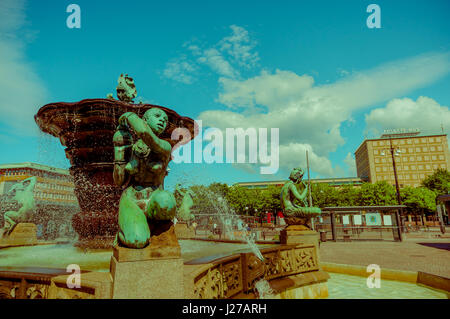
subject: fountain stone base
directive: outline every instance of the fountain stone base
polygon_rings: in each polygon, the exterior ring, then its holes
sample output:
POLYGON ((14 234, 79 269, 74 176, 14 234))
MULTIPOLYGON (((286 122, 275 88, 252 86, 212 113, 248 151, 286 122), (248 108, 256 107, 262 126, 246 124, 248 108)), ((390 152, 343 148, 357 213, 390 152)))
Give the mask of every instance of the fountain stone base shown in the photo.
POLYGON ((113 283, 112 298, 117 299, 180 299, 184 298, 183 271, 183 259, 180 257, 176 258, 164 257, 150 257, 146 260, 135 261, 119 261, 112 255, 110 272, 113 279, 113 283))
POLYGON ((113 256, 111 257, 110 270, 113 281, 112 298, 119 299, 180 299, 184 298, 184 287, 183 260, 181 257, 181 250, 175 232, 175 228, 172 222, 159 221, 151 225, 152 236, 150 245, 142 249, 134 249, 117 246, 113 247, 113 256))
POLYGON ((280 243, 285 245, 290 244, 312 244, 316 247, 318 247, 319 241, 319 233, 310 229, 303 225, 290 225, 284 229, 280 233, 280 243))
POLYGON ((33 223, 18 223, 14 228, 12 232, 8 235, 0 235, 0 248, 5 247, 15 246, 19 246, 36 245, 37 243, 37 226, 33 223))

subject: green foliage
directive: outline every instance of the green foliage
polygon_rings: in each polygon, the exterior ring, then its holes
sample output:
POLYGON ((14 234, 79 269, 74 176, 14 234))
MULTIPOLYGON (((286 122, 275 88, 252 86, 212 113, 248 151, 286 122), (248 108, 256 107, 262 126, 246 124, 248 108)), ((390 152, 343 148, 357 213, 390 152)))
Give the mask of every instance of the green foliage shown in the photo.
POLYGON ((228 188, 226 184, 214 183, 208 186, 200 185, 195 185, 190 187, 190 189, 194 194, 193 200, 194 204, 192 208, 193 214, 197 213, 212 214, 217 213, 217 201, 221 198, 225 200, 228 192, 228 188))
POLYGON ((337 205, 335 206, 358 206, 361 200, 360 201, 361 195, 361 190, 358 188, 351 185, 344 185, 338 189, 337 194, 337 205))
POLYGON ((436 194, 432 190, 422 187, 414 188, 410 187, 406 187, 400 190, 403 205, 407 205, 407 211, 414 214, 433 213, 436 209, 436 204, 435 202, 436 198, 436 194))
POLYGON ((398 204, 396 198, 396 191, 394 187, 385 181, 381 181, 373 184, 369 183, 365 183, 361 186, 360 191, 360 200, 359 205, 363 206, 386 205, 394 205, 398 204))
POLYGON ((337 189, 333 187, 328 184, 322 183, 311 183, 312 195, 312 199, 313 205, 320 208, 337 206, 338 200, 337 200, 339 195, 337 189))
POLYGON ((270 186, 265 189, 249 189, 238 186, 233 186, 228 190, 227 198, 229 205, 239 214, 244 214, 262 216, 267 211, 275 212, 281 210, 281 204, 280 197, 281 187, 275 186, 270 186))
POLYGON ((450 173, 448 170, 442 169, 438 169, 431 175, 426 178, 422 181, 422 185, 427 188, 433 191, 438 195, 446 194, 450 193, 450 173))
MULTIPOLYGON (((208 186, 198 185, 189 187, 195 193, 193 211, 204 213, 217 213, 217 199, 222 198, 227 200, 229 207, 239 214, 246 214, 252 216, 262 216, 266 211, 276 212, 281 210, 281 187, 272 185, 263 189, 250 189, 239 186, 228 187, 226 184, 214 183, 208 186)), ((336 188, 324 183, 312 183, 312 197, 313 205, 322 208, 336 206, 354 206, 397 205, 396 188, 384 181, 373 183, 365 183, 360 187, 346 185, 336 188)), ((435 203, 436 193, 426 187, 415 188, 407 187, 401 190, 402 203, 407 206, 407 210, 412 213, 427 213, 434 212, 436 208, 435 203)), ((437 189, 441 189, 449 175, 447 170, 439 170, 433 178, 429 177, 426 182, 437 189)), ((177 203, 181 199, 177 198, 177 203)))

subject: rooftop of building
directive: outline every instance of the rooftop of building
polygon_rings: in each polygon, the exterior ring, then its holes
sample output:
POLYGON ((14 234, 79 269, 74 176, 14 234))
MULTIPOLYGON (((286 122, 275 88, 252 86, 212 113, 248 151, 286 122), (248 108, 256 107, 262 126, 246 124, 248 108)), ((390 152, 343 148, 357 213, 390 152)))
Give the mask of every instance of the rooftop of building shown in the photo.
POLYGON ((395 133, 385 130, 385 131, 380 137, 376 138, 365 138, 363 141, 356 150, 355 155, 361 147, 367 142, 371 141, 390 140, 406 139, 413 138, 435 137, 439 137, 442 136, 446 137, 448 135, 443 133, 439 134, 426 134, 422 133, 419 131, 403 132, 395 133))
POLYGON ((39 170, 66 175, 70 175, 69 170, 67 169, 58 168, 46 165, 29 162, 25 162, 23 163, 14 163, 0 164, 0 170, 3 169, 18 169, 29 168, 39 170))
MULTIPOLYGON (((364 182, 361 178, 357 177, 343 177, 337 178, 331 177, 333 178, 315 178, 311 179, 312 184, 313 183, 326 183, 339 185, 348 184, 359 184, 364 182)), ((286 180, 265 181, 245 182, 239 182, 232 185, 234 186, 255 186, 278 185, 282 185, 288 181, 288 179, 284 179, 286 180)))

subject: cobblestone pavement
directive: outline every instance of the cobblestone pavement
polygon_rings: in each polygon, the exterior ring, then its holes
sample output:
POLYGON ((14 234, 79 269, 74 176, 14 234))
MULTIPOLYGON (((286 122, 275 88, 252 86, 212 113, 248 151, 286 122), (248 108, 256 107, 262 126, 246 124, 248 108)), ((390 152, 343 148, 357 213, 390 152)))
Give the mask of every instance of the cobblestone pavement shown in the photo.
POLYGON ((450 278, 450 238, 434 239, 427 239, 413 238, 400 242, 376 241, 329 242, 329 241, 321 243, 320 248, 320 258, 322 262, 329 262, 365 266, 372 264, 376 264, 380 265, 381 269, 385 268, 414 271, 420 271, 450 278))

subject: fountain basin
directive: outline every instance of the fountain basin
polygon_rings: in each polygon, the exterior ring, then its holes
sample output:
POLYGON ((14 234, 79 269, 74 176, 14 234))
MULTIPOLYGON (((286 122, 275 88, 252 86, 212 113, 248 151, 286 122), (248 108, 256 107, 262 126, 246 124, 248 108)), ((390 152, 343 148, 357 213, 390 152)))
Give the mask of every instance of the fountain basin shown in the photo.
MULTIPOLYGON (((0 298, 95 298, 106 299, 112 297, 107 293, 113 284, 108 268, 112 253, 111 249, 96 250, 90 249, 85 250, 66 244, 28 247, 15 247, 0 250, 0 258, 2 265, 0 272, 0 298), (82 287, 78 289, 68 289, 66 266, 72 263, 79 264, 82 272, 82 287), (20 290, 24 295, 18 295, 20 290)), ((275 256, 284 250, 284 254, 288 255, 287 248, 276 245, 258 245, 262 253, 267 258, 268 270, 266 277, 275 293, 270 298, 291 298, 295 299, 308 298, 373 298, 377 299, 396 298, 408 299, 421 298, 447 298, 449 289, 434 290, 430 275, 426 276, 422 273, 393 270, 382 271, 381 289, 369 289, 366 284, 367 276, 365 267, 327 263, 321 263, 322 268, 291 273, 286 272, 286 262, 274 262, 270 255, 275 256)), ((243 244, 219 243, 179 240, 184 261, 184 283, 187 298, 257 298, 253 289, 244 291, 245 284, 258 270, 258 266, 249 272, 243 271, 242 261, 247 260, 248 255, 252 256, 247 245, 243 244)))
MULTIPOLYGON (((80 246, 85 242, 92 243, 96 246, 109 246, 118 229, 117 222, 118 205, 122 190, 113 183, 113 163, 114 157, 113 136, 117 126, 119 117, 126 112, 133 112, 141 116, 150 108, 159 108, 165 111, 168 116, 169 122, 166 129, 160 137, 166 140, 172 145, 173 149, 181 145, 180 140, 171 140, 171 134, 175 128, 187 128, 193 139, 199 131, 194 126, 194 122, 191 118, 181 116, 171 109, 162 106, 147 104, 132 104, 121 101, 108 99, 86 99, 78 102, 70 103, 65 102, 51 103, 41 107, 35 116, 36 123, 43 132, 58 137, 62 145, 66 147, 65 153, 71 164, 70 173, 74 177, 75 193, 82 211, 73 216, 72 225, 79 236, 80 246)), ((190 139, 184 138, 183 143, 187 143, 190 139)))

